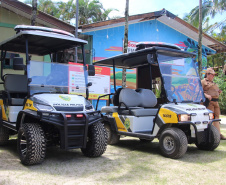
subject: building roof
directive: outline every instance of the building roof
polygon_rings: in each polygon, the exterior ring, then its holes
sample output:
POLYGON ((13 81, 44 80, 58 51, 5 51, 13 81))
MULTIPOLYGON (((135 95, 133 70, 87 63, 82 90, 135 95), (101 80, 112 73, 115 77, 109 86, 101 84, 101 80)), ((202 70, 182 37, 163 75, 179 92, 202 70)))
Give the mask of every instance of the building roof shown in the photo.
MULTIPOLYGON (((129 16, 129 24, 155 19, 178 31, 196 41, 198 41, 198 29, 168 11, 164 9, 163 10, 154 12, 129 16)), ((46 26, 61 29, 73 33, 75 29, 75 27, 50 15, 43 12, 39 11, 37 17, 36 22, 42 25, 46 26)), ((25 17, 29 19, 31 18, 32 8, 28 5, 16 0, 0 0, 0 6, 13 12, 17 14, 25 17)), ((121 18, 115 19, 95 23, 81 26, 84 32, 92 31, 106 28, 120 26, 124 25, 125 18, 121 18)), ((214 50, 218 53, 222 52, 226 52, 226 45, 225 45, 204 33, 203 32, 203 37, 202 41, 204 46, 208 47, 214 50)))
MULTIPOLYGON (((67 31, 71 33, 74 33, 75 27, 69 24, 54 17, 50 15, 40 11, 39 10, 37 16, 36 21, 37 23, 42 25, 44 26, 61 29, 67 31)), ((26 4, 16 0, 0 0, 0 7, 4 8, 13 12, 19 15, 27 18, 30 19, 32 14, 32 7, 26 4)))
MULTIPOLYGON (((129 16, 129 24, 131 24, 145 21, 150 20, 155 20, 155 19, 172 28, 198 42, 198 29, 176 16, 170 12, 164 9, 159 11, 149 13, 141 14, 137 15, 129 16)), ((83 32, 87 32, 92 31, 109 28, 111 27, 115 27, 124 25, 125 19, 126 18, 120 18, 118 19, 114 19, 95 23, 81 26, 83 32)), ((216 51, 216 53, 226 52, 226 45, 216 40, 205 33, 203 33, 202 43, 203 45, 212 49, 216 51)))

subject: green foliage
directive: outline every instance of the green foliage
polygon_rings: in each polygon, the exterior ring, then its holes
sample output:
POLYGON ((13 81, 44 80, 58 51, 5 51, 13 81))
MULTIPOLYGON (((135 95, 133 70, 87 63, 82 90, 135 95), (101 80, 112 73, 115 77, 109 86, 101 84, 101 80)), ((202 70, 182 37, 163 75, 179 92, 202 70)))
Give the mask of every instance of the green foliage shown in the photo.
MULTIPOLYGON (((109 14, 113 11, 119 11, 116 9, 111 9, 113 8, 108 9, 104 9, 102 3, 97 0, 79 0, 79 25, 82 25, 96 22, 100 21, 104 21, 108 19, 110 19, 109 14)), ((71 20, 75 19, 76 13, 76 1, 72 0, 66 1, 68 2, 60 1, 42 0, 38 0, 38 10, 51 15, 59 19, 68 23, 71 23, 71 20)), ((25 4, 32 4, 32 0, 24 0, 25 4)))
POLYGON ((214 81, 214 82, 218 84, 219 88, 223 91, 222 92, 220 95, 219 99, 219 103, 221 110, 222 113, 226 113, 226 75, 223 74, 222 70, 219 70, 218 76, 215 76, 214 81))
MULTIPOLYGON (((226 9, 226 5, 225 0, 206 0, 202 2, 202 24, 203 32, 205 32, 210 35, 215 36, 212 34, 216 34, 212 32, 217 28, 219 28, 221 31, 225 25, 225 19, 219 22, 213 23, 215 24, 210 25, 210 19, 214 18, 217 13, 218 13, 222 14, 226 9)), ((199 6, 197 6, 191 10, 183 19, 185 21, 197 28, 199 27, 199 6)), ((215 38, 218 40, 222 42, 223 42, 222 40, 215 38)), ((219 32, 222 33, 222 31, 219 32)), ((225 33, 222 34, 225 35, 225 33)))

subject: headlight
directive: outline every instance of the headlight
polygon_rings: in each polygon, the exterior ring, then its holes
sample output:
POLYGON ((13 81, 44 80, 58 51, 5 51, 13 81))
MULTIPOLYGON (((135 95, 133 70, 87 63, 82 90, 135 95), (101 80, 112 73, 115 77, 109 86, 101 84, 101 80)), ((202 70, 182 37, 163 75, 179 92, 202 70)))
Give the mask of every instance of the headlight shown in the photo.
POLYGON ((47 105, 40 104, 34 103, 34 107, 41 111, 53 111, 53 108, 51 106, 47 105))
POLYGON ((179 114, 178 117, 178 121, 180 122, 191 121, 191 115, 189 114, 179 114))
POLYGON ((214 113, 209 113, 209 120, 213 120, 214 118, 214 113))

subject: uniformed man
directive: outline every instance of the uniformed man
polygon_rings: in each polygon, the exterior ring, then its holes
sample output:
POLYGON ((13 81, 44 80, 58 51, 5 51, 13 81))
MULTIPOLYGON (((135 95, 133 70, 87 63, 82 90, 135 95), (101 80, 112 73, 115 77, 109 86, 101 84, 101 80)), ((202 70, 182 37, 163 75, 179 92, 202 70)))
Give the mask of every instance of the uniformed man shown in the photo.
MULTIPOLYGON (((220 113, 220 109, 218 101, 219 96, 222 91, 219 88, 217 84, 213 82, 214 77, 215 75, 215 71, 211 68, 207 68, 205 76, 205 78, 201 81, 204 92, 205 97, 209 100, 209 104, 207 105, 207 109, 209 109, 213 111, 215 115, 215 119, 219 119, 220 113)), ((218 130, 219 131, 221 140, 226 140, 226 137, 223 136, 220 131, 220 123, 218 122, 213 122, 213 124, 218 130)))

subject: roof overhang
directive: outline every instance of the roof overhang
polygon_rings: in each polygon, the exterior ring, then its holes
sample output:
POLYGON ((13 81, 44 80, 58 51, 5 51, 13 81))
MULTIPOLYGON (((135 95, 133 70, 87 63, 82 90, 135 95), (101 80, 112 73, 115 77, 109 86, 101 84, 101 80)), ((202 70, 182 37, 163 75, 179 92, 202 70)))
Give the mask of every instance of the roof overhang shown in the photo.
MULTIPOLYGON (((75 32, 75 27, 69 24, 54 17, 50 15, 40 11, 39 10, 37 16, 36 21, 37 23, 48 27, 56 28, 60 29, 73 33, 75 32)), ((0 7, 4 8, 13 12, 30 20, 31 19, 32 11, 32 7, 26 4, 16 0, 0 0, 0 7)))

